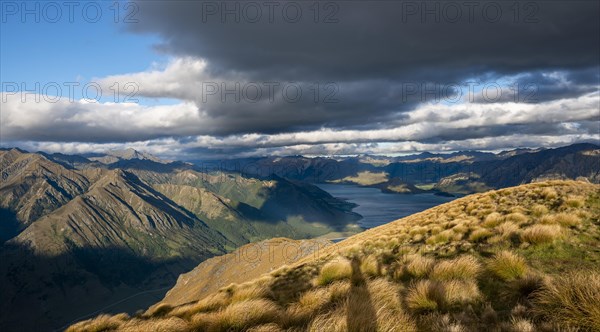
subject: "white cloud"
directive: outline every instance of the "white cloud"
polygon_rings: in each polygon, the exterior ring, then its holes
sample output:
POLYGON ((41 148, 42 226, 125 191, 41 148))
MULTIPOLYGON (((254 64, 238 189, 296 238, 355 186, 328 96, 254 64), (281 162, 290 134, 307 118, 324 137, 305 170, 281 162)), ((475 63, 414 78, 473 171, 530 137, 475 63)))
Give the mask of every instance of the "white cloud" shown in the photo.
MULTIPOLYGON (((178 104, 146 106, 135 103, 107 103, 80 101, 71 102, 65 99, 52 103, 43 98, 37 103, 30 94, 24 104, 19 95, 2 93, 2 109, 0 121, 0 140, 3 145, 18 144, 43 150, 82 153, 120 147, 124 144, 174 158, 178 154, 191 149, 204 149, 208 151, 234 151, 239 155, 275 154, 374 153, 399 153, 411 151, 461 149, 493 149, 517 146, 549 146, 599 138, 590 123, 600 121, 599 105, 600 94, 598 90, 583 95, 533 104, 509 102, 485 103, 471 103, 467 101, 458 104, 422 103, 412 109, 390 114, 389 122, 379 124, 369 122, 369 112, 360 110, 364 125, 372 125, 367 129, 359 129, 355 126, 337 126, 324 124, 321 128, 304 130, 284 128, 275 132, 255 130, 257 123, 268 125, 280 120, 299 125, 313 114, 309 112, 303 113, 294 108, 285 109, 285 104, 263 109, 260 104, 253 110, 233 105, 231 113, 216 113, 206 110, 210 105, 198 103, 198 93, 202 88, 202 83, 213 80, 207 70, 208 64, 202 59, 178 57, 162 68, 155 66, 145 72, 111 76, 96 80, 107 87, 120 83, 135 82, 140 86, 139 95, 160 98, 174 98, 180 100, 178 104), (221 127, 236 122, 237 129, 234 134, 219 135, 221 127)), ((234 73, 227 73, 228 79, 243 79, 234 73)), ((320 113, 327 113, 328 109, 320 109, 320 113)))

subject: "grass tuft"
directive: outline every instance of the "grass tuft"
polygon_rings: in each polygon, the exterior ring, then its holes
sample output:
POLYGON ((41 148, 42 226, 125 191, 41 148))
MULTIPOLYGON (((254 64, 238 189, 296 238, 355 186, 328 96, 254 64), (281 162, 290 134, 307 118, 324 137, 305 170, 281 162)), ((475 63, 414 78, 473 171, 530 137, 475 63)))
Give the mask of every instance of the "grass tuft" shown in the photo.
POLYGON ((496 254, 494 258, 488 262, 487 266, 489 271, 498 277, 506 281, 511 281, 522 277, 526 274, 527 270, 525 259, 509 251, 503 251, 497 254, 496 254))
POLYGON ((102 314, 93 319, 80 322, 71 326, 64 331, 67 332, 95 332, 110 331, 118 329, 129 317, 129 316, 125 314, 121 314, 113 316, 102 314))
POLYGON ((406 298, 406 303, 409 309, 418 313, 428 312, 436 310, 442 305, 444 297, 444 291, 439 283, 428 280, 420 280, 413 284, 408 291, 406 298))
POLYGON ((427 276, 431 270, 434 264, 435 260, 433 258, 425 257, 418 254, 414 255, 407 256, 408 264, 404 267, 407 274, 415 278, 423 278, 427 276))
POLYGON ((521 239, 526 242, 533 244, 551 243, 558 239, 562 237, 563 232, 561 227, 557 225, 533 225, 523 230, 521 234, 521 239))
POLYGON ((557 277, 553 280, 547 281, 541 289, 534 293, 533 310, 537 315, 563 326, 567 326, 585 331, 600 331, 600 274, 595 271, 576 271, 557 277))
POLYGON ((481 228, 472 231, 469 237, 469 241, 474 242, 481 242, 486 239, 492 236, 493 232, 487 229, 481 228))
POLYGON ((463 256, 458 258, 441 262, 435 265, 430 275, 431 278, 435 280, 473 280, 481 273, 481 266, 477 260, 477 259, 472 256, 463 256))
POLYGON ((351 277, 352 273, 352 269, 350 261, 341 257, 339 257, 325 264, 322 268, 319 275, 316 280, 317 284, 323 286, 331 283, 338 280, 347 279, 351 277))
POLYGON ((279 307, 271 301, 261 299, 257 300, 250 300, 232 304, 216 314, 211 320, 209 330, 226 331, 242 331, 254 325, 264 324, 279 320, 282 313, 279 307))

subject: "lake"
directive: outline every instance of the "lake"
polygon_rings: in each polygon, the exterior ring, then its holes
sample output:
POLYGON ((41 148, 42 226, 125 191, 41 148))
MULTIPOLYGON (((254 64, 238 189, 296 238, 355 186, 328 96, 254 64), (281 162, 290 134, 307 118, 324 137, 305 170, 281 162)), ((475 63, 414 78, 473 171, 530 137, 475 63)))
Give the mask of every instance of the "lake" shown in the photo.
POLYGON ((358 223, 365 228, 372 228, 427 209, 453 200, 455 197, 444 197, 428 193, 424 194, 394 194, 382 193, 379 189, 342 184, 317 184, 318 187, 326 191, 335 197, 341 198, 359 205, 352 210, 364 217, 358 223))

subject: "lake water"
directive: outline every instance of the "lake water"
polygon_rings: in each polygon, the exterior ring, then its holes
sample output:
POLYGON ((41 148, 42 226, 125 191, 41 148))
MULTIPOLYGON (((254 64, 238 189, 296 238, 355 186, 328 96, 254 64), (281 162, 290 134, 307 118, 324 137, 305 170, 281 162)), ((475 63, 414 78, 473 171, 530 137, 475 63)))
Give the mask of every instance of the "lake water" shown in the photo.
POLYGON ((445 197, 427 193, 425 194, 395 194, 381 193, 380 189, 341 184, 317 184, 318 187, 328 192, 335 197, 341 198, 359 205, 352 210, 364 217, 358 223, 365 228, 372 228, 395 220, 427 209, 453 200, 455 197, 445 197))

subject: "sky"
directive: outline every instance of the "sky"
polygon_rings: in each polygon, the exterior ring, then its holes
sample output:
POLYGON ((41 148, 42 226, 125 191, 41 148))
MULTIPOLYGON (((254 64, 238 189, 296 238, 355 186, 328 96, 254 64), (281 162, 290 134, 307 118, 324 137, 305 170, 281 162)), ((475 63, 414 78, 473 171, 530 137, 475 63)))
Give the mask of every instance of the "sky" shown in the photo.
POLYGON ((0 3, 0 78, 1 82, 0 145, 35 151, 84 153, 131 147, 171 159, 189 160, 262 156, 379 154, 392 155, 425 151, 502 150, 523 147, 553 147, 600 140, 600 4, 596 1, 377 1, 183 1, 4 1, 0 3))

